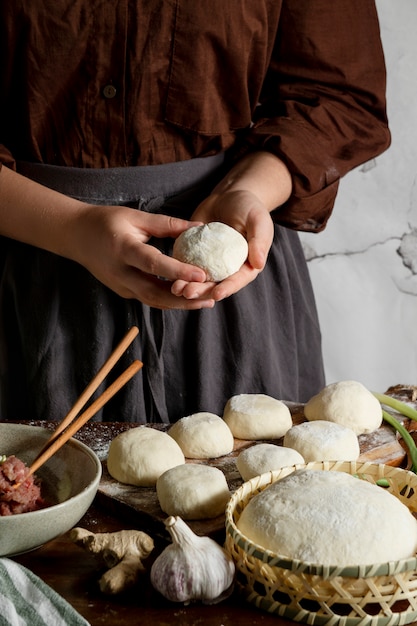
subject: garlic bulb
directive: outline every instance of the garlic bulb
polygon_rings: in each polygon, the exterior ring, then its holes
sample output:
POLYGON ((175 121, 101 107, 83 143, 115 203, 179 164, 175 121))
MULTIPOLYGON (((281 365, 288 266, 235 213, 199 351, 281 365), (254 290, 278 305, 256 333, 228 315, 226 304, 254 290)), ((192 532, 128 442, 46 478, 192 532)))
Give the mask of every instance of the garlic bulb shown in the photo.
POLYGON ((232 592, 235 572, 235 566, 233 560, 222 547, 209 537, 196 535, 179 516, 171 516, 164 521, 172 539, 172 543, 166 547, 153 563, 150 574, 153 587, 166 598, 171 601, 188 604, 193 600, 200 600, 206 604, 213 604, 222 600, 232 592))

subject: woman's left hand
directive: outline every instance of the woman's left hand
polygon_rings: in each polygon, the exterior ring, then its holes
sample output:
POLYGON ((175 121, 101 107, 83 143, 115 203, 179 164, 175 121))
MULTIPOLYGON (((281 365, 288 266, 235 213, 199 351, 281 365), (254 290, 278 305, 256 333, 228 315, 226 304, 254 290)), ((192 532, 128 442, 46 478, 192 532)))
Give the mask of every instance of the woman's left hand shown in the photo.
POLYGON ((268 152, 261 151, 247 155, 233 167, 213 191, 197 208, 191 219, 206 223, 218 221, 233 227, 248 240, 248 258, 239 271, 219 283, 208 282, 200 283, 177 280, 172 284, 171 293, 190 299, 209 298, 219 301, 237 292, 255 279, 265 266, 274 235, 274 225, 270 213, 285 202, 290 196, 292 188, 291 176, 285 164, 276 156, 268 152))
POLYGON ((208 282, 202 283, 188 282, 178 280, 173 283, 171 290, 173 294, 182 296, 188 299, 197 299, 203 297, 210 297, 217 301, 221 300, 235 293, 254 280, 265 265, 269 250, 273 240, 274 228, 270 213, 262 202, 250 191, 237 190, 220 193, 215 192, 205 199, 197 209, 192 218, 194 220, 206 223, 220 221, 236 229, 248 240, 248 258, 239 271, 219 283, 208 282))

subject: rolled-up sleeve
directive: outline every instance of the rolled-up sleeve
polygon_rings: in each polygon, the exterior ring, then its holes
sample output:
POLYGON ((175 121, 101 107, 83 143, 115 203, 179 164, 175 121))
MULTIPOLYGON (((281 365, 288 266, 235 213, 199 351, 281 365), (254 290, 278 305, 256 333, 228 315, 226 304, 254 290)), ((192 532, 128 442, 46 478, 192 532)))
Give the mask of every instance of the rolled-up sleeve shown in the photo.
POLYGON ((4 164, 13 169, 15 169, 15 160, 12 155, 10 151, 3 145, 0 142, 0 171, 1 169, 3 164, 4 164))
POLYGON ((301 230, 319 231, 324 228, 333 208, 340 178, 357 166, 377 156, 389 147, 390 141, 385 102, 386 74, 377 13, 373 0, 284 0, 278 35, 269 69, 252 127, 247 139, 251 148, 268 150, 283 158, 293 176, 293 192, 288 202, 273 213, 274 220, 284 225, 301 230))

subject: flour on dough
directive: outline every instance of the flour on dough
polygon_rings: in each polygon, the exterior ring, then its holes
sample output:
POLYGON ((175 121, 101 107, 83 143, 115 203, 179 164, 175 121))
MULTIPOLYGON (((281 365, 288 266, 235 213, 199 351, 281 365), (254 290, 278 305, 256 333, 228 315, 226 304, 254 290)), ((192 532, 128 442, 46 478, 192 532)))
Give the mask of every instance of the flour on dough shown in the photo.
POLYGON ((285 433, 283 444, 285 446, 296 450, 304 457, 305 462, 330 460, 335 461, 352 461, 357 459, 360 454, 360 450, 358 438, 354 431, 339 424, 322 420, 312 421, 295 425, 285 433))
POLYGON ((237 523, 239 530, 256 544, 283 556, 311 563, 340 566, 374 564, 408 558, 414 555, 417 548, 417 521, 407 507, 395 496, 383 488, 344 472, 300 469, 273 483, 251 499, 243 511, 237 523))
POLYGON ((307 420, 328 420, 350 428, 358 435, 371 432, 379 428, 382 422, 382 407, 374 395, 363 385, 356 381, 348 380, 329 384, 307 402, 304 408, 304 413, 307 420))
POLYGON ((182 232, 174 242, 173 251, 173 257, 185 263, 192 264, 205 270, 209 281, 218 282, 237 272, 246 260, 248 255, 248 245, 246 239, 235 229, 221 222, 211 222, 207 224, 192 227, 182 232))
POLYGON ((158 499, 162 510, 168 515, 179 516, 185 519, 210 519, 223 514, 230 497, 230 493, 225 476, 221 470, 215 467, 201 464, 186 463, 186 464, 170 469, 159 477, 156 486, 158 499))
POLYGON ((239 394, 230 398, 226 404, 223 415, 223 418, 236 438, 247 440, 274 439, 278 439, 282 437, 292 425, 292 419, 291 414, 288 408, 283 402, 265 394, 239 394))
POLYGON ((304 463, 304 459, 300 453, 293 449, 269 443, 259 443, 241 451, 236 460, 237 469, 245 482, 254 477, 270 471, 278 470, 284 467, 304 463))
POLYGON ((179 445, 166 433, 147 426, 140 426, 123 432, 118 435, 111 441, 107 461, 107 468, 112 477, 122 483, 140 486, 155 486, 157 478, 165 471, 175 466, 185 463, 185 457, 179 445))
POLYGON ((181 448, 186 458, 195 459, 203 459, 216 458, 228 454, 233 451, 234 443, 234 437, 229 427, 221 417, 212 413, 206 412, 200 412, 182 418, 170 427, 168 433, 178 444, 181 448))

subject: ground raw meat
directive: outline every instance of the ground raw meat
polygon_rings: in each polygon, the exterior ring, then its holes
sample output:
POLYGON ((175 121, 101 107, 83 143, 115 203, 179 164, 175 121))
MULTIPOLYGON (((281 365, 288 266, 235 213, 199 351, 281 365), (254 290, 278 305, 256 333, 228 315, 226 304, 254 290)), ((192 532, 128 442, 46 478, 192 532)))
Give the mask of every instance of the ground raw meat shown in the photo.
POLYGON ((41 496, 40 486, 39 482, 33 475, 27 476, 29 470, 27 466, 19 459, 12 454, 0 463, 0 516, 12 515, 36 510, 42 508, 45 504, 41 496), (19 487, 15 488, 15 483, 21 483, 19 487))

